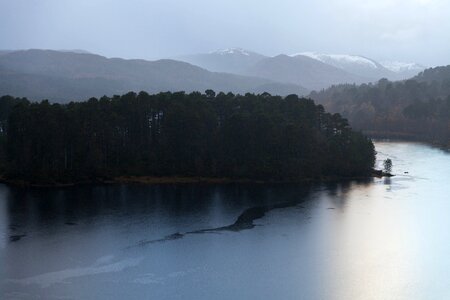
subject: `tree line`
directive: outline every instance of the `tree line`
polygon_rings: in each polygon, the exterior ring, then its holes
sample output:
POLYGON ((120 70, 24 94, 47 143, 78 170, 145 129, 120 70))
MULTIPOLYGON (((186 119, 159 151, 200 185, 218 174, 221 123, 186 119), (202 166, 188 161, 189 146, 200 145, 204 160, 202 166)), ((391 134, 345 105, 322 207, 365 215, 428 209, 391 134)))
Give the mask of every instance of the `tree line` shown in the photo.
POLYGON ((450 145, 450 76, 450 66, 427 70, 411 80, 393 82, 383 79, 375 84, 364 84, 359 86, 347 84, 334 86, 328 89, 318 92, 313 92, 310 96, 319 103, 325 106, 328 111, 340 113, 349 120, 353 127, 373 136, 415 139, 437 143, 445 146, 450 145))
POLYGON ((87 181, 124 175, 143 176, 186 176, 268 180, 297 180, 338 176, 360 176, 369 174, 374 164, 375 152, 371 140, 351 129, 347 121, 338 114, 326 114, 322 105, 315 105, 312 100, 291 95, 284 98, 264 93, 239 95, 220 93, 216 95, 211 89, 203 93, 166 92, 152 95, 142 92, 110 97, 92 98, 87 101, 58 104, 46 101, 36 102, 5 96, 0 98, 1 161, 4 177, 11 179, 19 179, 35 183, 87 181))

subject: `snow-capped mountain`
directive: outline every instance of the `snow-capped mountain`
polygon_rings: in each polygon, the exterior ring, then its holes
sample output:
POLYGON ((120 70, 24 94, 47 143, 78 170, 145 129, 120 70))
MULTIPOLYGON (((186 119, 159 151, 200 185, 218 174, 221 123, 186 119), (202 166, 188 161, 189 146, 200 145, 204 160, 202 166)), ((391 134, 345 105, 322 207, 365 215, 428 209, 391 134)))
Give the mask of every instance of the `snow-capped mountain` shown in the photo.
POLYGON ((386 68, 398 74, 401 77, 398 79, 405 79, 410 78, 416 75, 426 69, 426 67, 422 65, 415 63, 408 63, 396 61, 384 61, 380 63, 386 68))
POLYGON ((173 58, 175 59, 190 63, 201 67, 210 71, 241 74, 245 70, 259 61, 265 58, 265 56, 257 53, 240 48, 229 48, 206 53, 189 55, 173 58))
POLYGON ((241 55, 248 56, 256 54, 256 53, 248 51, 244 49, 240 48, 226 48, 228 49, 223 49, 210 52, 210 54, 229 55, 241 55))
POLYGON ((304 52, 291 55, 292 56, 306 56, 341 69, 353 74, 361 76, 369 79, 376 80, 383 78, 396 79, 396 74, 392 71, 386 68, 381 64, 374 60, 366 57, 357 55, 337 54, 326 54, 314 52, 304 52))
POLYGON ((299 53, 291 55, 292 56, 304 55, 323 62, 329 64, 339 67, 347 65, 358 65, 363 66, 374 69, 379 68, 380 64, 375 61, 365 57, 361 56, 341 54, 324 54, 313 52, 302 52, 304 53, 299 53))
POLYGON ((292 57, 285 55, 277 55, 279 56, 265 58, 249 68, 245 71, 245 75, 264 78, 280 82, 295 84, 299 84, 311 90, 318 90, 329 87, 336 84, 350 83, 354 83, 358 84, 363 83, 370 82, 370 79, 348 72, 342 69, 306 56, 300 55, 292 57))
POLYGON ((359 55, 337 54, 327 54, 315 52, 304 52, 291 55, 279 55, 272 57, 266 56, 240 48, 228 48, 207 53, 183 56, 175 59, 190 63, 211 71, 237 74, 264 78, 279 82, 300 85, 312 90, 316 90, 328 87, 335 84, 346 83, 365 83, 376 82, 382 78, 386 78, 393 81, 412 78, 425 68, 417 64, 412 64, 393 62, 380 63, 373 59, 359 55))
POLYGON ((387 61, 380 63, 373 59, 358 55, 338 54, 326 54, 314 52, 303 52, 290 55, 294 57, 302 55, 315 59, 322 62, 344 70, 350 73, 372 79, 373 80, 378 80, 382 78, 386 78, 390 80, 401 80, 413 77, 426 68, 426 67, 416 63, 407 63, 395 61, 387 61))

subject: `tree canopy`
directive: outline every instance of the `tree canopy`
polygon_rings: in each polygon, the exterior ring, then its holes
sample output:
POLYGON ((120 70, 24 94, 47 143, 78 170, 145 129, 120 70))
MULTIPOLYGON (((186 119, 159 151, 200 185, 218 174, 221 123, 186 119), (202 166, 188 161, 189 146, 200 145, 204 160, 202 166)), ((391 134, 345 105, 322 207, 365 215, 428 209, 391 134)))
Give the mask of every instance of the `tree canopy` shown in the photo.
POLYGON ((340 85, 318 92, 312 92, 311 97, 317 102, 324 105, 328 111, 340 113, 349 120, 353 127, 373 136, 415 139, 446 145, 450 145, 450 76, 450 66, 427 70, 411 80, 392 82, 382 78, 377 84, 349 85, 340 85))
POLYGON ((373 143, 362 134, 352 131, 346 119, 337 114, 326 113, 321 105, 315 105, 313 101, 292 95, 283 98, 265 93, 240 95, 217 93, 209 90, 204 93, 161 93, 152 95, 142 92, 138 94, 130 93, 121 96, 92 98, 85 102, 72 102, 68 104, 54 104, 44 101, 37 103, 6 97, 0 98, 0 124, 6 124, 2 133, 6 153, 4 167, 5 176, 33 182, 69 182, 124 175, 167 176, 192 176, 238 178, 268 180, 297 180, 330 176, 357 176, 369 174, 373 166, 375 153, 373 143), (4 103, 14 103, 5 108, 4 103))

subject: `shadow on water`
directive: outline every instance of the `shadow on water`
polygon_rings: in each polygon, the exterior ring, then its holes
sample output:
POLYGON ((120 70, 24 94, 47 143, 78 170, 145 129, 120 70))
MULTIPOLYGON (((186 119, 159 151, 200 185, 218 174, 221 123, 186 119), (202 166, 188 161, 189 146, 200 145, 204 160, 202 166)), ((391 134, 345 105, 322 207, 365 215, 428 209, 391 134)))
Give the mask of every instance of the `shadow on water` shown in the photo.
MULTIPOLYGON (((234 223, 226 226, 212 228, 208 228, 184 232, 185 233, 176 232, 159 239, 147 240, 143 240, 138 243, 137 246, 144 246, 150 244, 165 242, 180 239, 188 235, 210 233, 219 233, 225 231, 232 231, 236 232, 251 229, 255 227, 254 221, 264 217, 269 212, 273 210, 297 206, 298 205, 306 200, 313 190, 326 190, 329 194, 334 195, 340 194, 342 196, 336 198, 345 200, 351 188, 352 184, 356 183, 362 185, 368 185, 372 183, 373 179, 361 179, 363 180, 350 181, 330 182, 315 186, 313 184, 307 188, 303 187, 301 195, 297 192, 294 197, 295 200, 284 202, 251 207, 243 211, 239 216, 234 223)), ((343 206, 341 202, 339 204, 340 209, 343 206)), ((327 208, 331 210, 335 208, 327 208)), ((305 208, 302 205, 301 208, 305 208)))
POLYGON ((181 233, 177 232, 160 239, 151 240, 147 241, 140 241, 137 245, 142 246, 149 244, 162 242, 179 239, 191 234, 216 233, 223 231, 232 231, 237 232, 242 230, 251 229, 255 227, 254 221, 261 218, 265 216, 266 213, 272 210, 277 209, 291 207, 297 205, 300 201, 295 201, 291 202, 288 202, 271 205, 259 206, 250 208, 245 210, 237 219, 233 224, 225 226, 220 227, 203 229, 181 233))

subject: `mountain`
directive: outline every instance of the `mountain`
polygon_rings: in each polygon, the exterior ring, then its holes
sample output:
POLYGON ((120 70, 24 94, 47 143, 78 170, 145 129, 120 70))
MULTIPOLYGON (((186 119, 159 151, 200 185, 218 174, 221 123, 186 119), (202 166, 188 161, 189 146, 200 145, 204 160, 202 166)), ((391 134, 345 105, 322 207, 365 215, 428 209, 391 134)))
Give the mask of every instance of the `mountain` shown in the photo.
POLYGON ((67 52, 71 53, 86 54, 92 54, 91 52, 81 49, 60 49, 56 51, 61 52, 67 52))
POLYGON ((7 54, 15 51, 12 50, 0 50, 0 55, 1 55, 7 54))
POLYGON ((450 65, 448 66, 442 66, 433 68, 429 68, 420 73, 412 79, 419 81, 420 82, 432 83, 437 84, 441 89, 445 86, 449 88, 450 91, 450 65))
POLYGON ((207 53, 182 56, 175 58, 175 59, 190 63, 211 71, 218 72, 234 73, 238 74, 243 72, 243 71, 266 57, 266 56, 250 51, 245 50, 241 48, 230 48, 207 53))
POLYGON ((303 52, 287 56, 281 55, 270 57, 239 48, 231 48, 204 54, 188 55, 175 58, 190 63, 212 71, 231 73, 270 79, 274 81, 301 85, 312 90, 327 88, 334 84, 349 83, 363 83, 376 82, 382 78, 386 78, 390 80, 400 80, 410 78, 424 70, 423 66, 414 63, 386 62, 382 64, 372 59, 363 56, 342 54, 326 54, 314 52, 303 52))
POLYGON ((311 90, 319 90, 336 84, 345 83, 356 83, 369 82, 370 79, 359 76, 315 59, 302 55, 295 56, 280 55, 273 57, 269 57, 261 60, 244 71, 244 75, 259 77, 281 82, 295 84, 299 84, 311 90))
POLYGON ((369 78, 376 81, 383 78, 393 79, 397 74, 386 68, 382 65, 374 60, 361 56, 354 55, 336 54, 324 54, 313 52, 305 52, 302 53, 291 55, 295 57, 298 56, 306 56, 311 58, 333 66, 340 69, 344 70, 348 72, 362 77, 369 78))
POLYGON ((121 94, 130 91, 139 91, 144 90, 150 93, 155 93, 163 91, 202 91, 209 89, 220 91, 237 93, 258 92, 266 92, 283 95, 292 94, 305 94, 307 90, 298 85, 281 83, 265 79, 222 73, 214 73, 184 62, 169 60, 148 61, 144 60, 128 60, 117 58, 108 58, 93 54, 55 51, 49 50, 28 50, 24 51, 17 51, 0 55, 0 94, 8 94, 38 100, 45 98, 53 101, 66 102, 72 100, 78 100, 105 95, 121 94))
POLYGON ((426 67, 422 65, 415 63, 408 63, 396 61, 384 61, 380 63, 386 68, 390 70, 396 74, 396 78, 399 80, 412 78, 414 76, 426 69, 426 67))
POLYGON ((371 81, 377 81, 382 78, 385 78, 391 80, 398 80, 409 79, 425 69, 426 67, 416 63, 407 63, 395 61, 385 61, 380 63, 370 58, 358 55, 336 54, 326 54, 314 52, 304 52, 291 55, 291 56, 295 57, 300 55, 309 57, 359 76, 371 79, 371 81))

